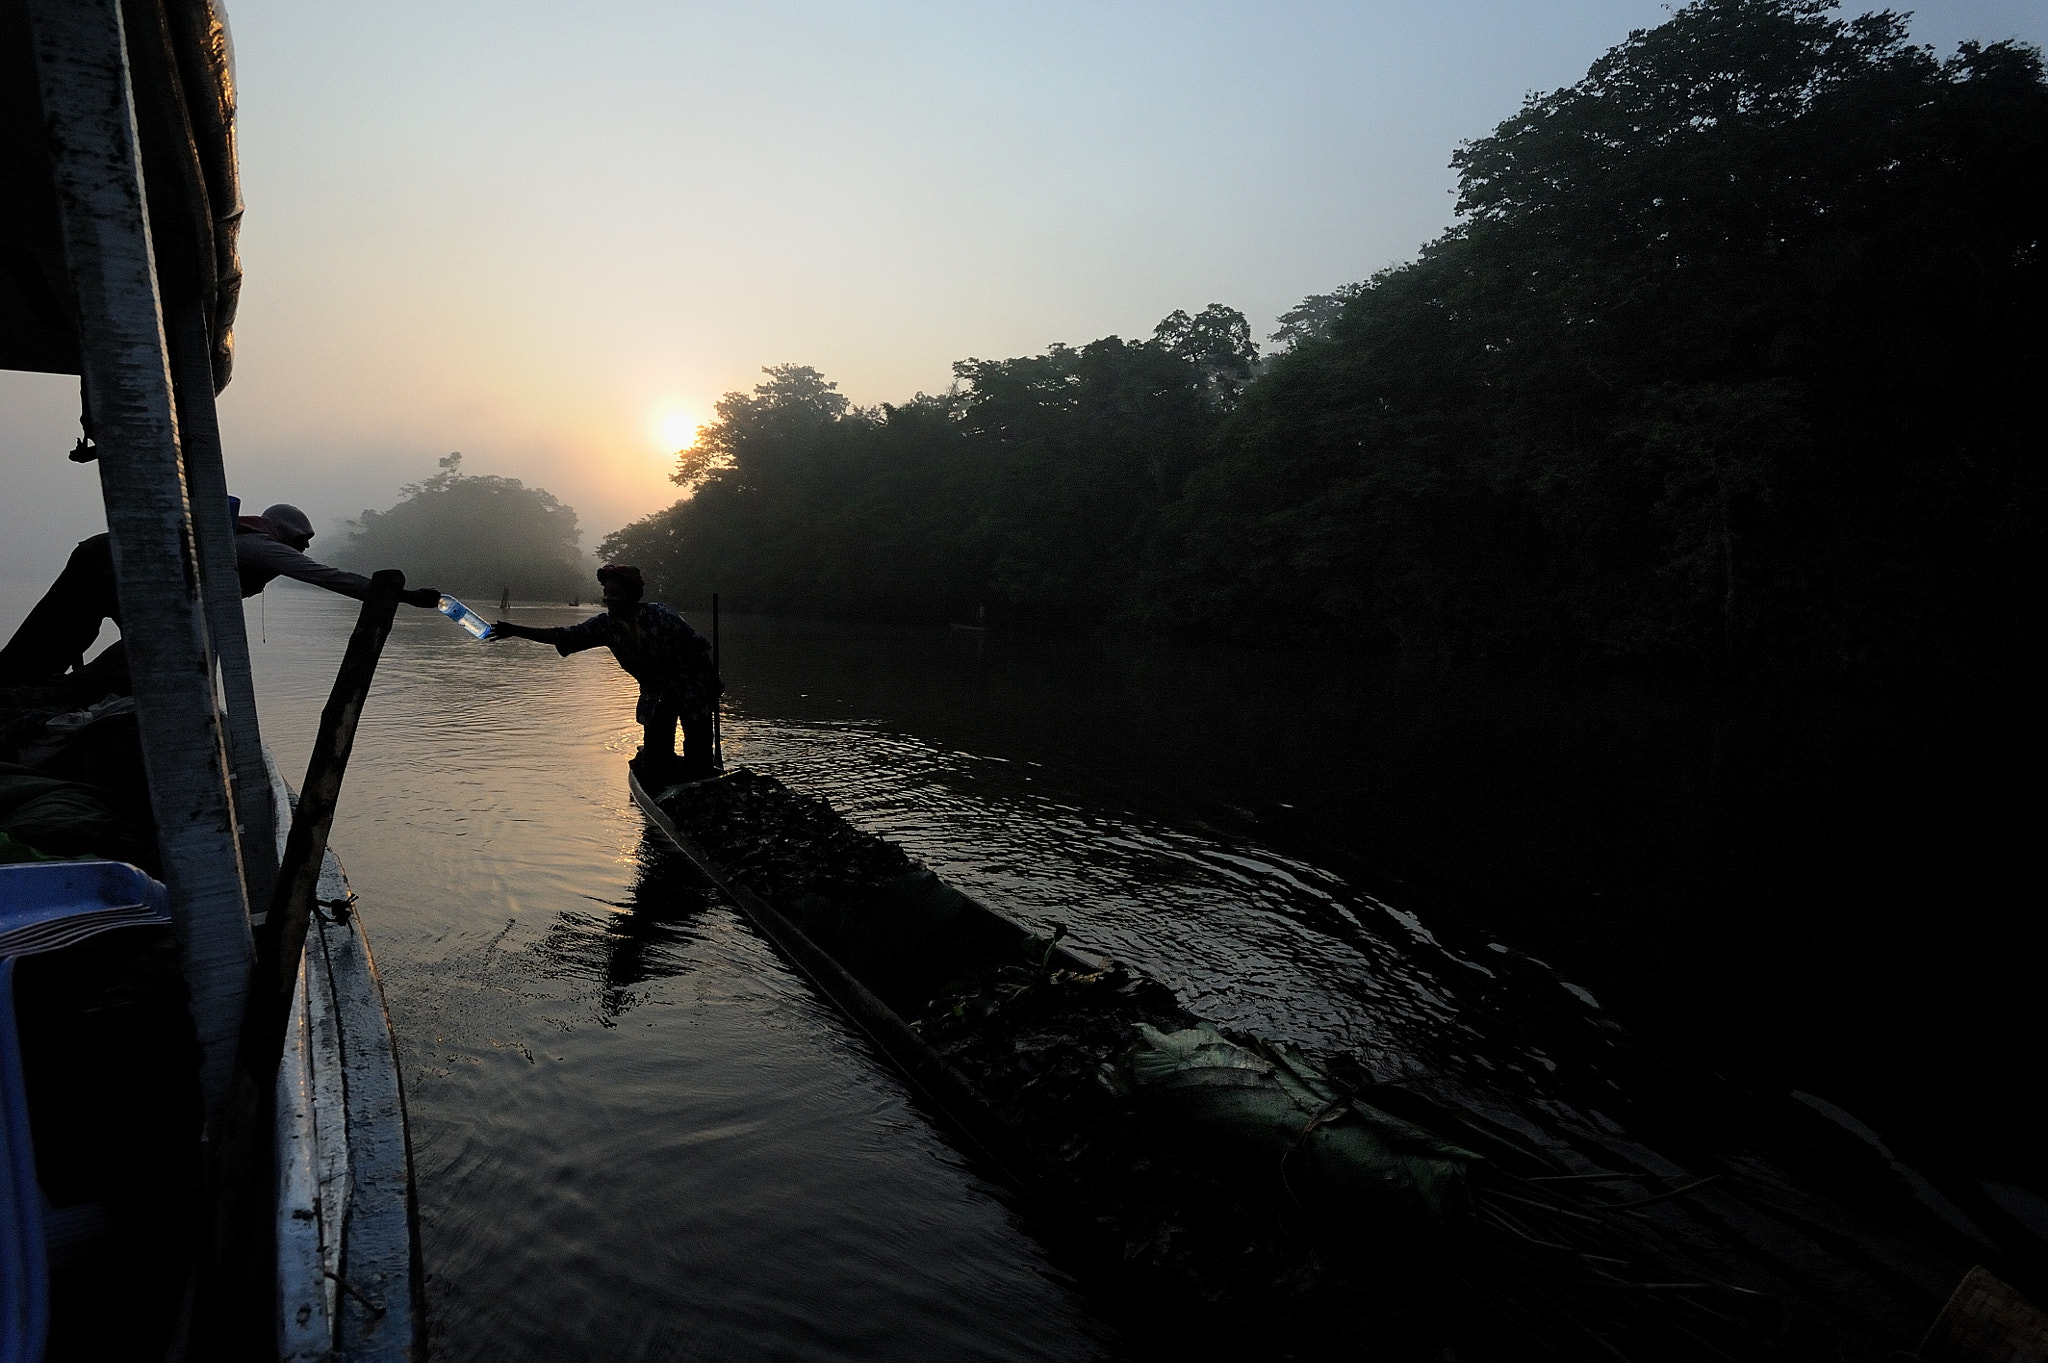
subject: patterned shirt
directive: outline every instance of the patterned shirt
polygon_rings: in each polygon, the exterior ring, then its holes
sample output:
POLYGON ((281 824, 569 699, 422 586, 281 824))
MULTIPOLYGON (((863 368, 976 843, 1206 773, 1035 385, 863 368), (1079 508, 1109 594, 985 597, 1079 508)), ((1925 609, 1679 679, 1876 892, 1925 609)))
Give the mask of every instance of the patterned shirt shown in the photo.
POLYGON ((685 724, 708 722, 713 704, 723 688, 712 667, 710 643, 672 609, 658 602, 641 602, 624 619, 605 612, 576 625, 544 631, 544 642, 552 643, 563 656, 601 646, 609 648, 621 667, 641 684, 635 719, 642 724, 656 721, 663 713, 679 715, 685 724))

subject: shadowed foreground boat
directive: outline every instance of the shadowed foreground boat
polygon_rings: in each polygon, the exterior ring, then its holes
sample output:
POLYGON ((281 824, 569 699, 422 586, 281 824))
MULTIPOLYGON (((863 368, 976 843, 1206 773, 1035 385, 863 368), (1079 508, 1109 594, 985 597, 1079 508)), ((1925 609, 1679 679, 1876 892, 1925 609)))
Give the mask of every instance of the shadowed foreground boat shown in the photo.
POLYGON ((264 751, 251 676, 215 398, 229 381, 240 283, 234 73, 225 17, 211 0, 0 0, 0 368, 80 376, 83 434, 69 457, 97 464, 129 686, 109 688, 80 657, 65 674, 19 676, 0 703, 0 760, 13 761, 2 861, 43 865, 82 857, 121 863, 163 915, 109 927, 90 887, 62 891, 74 902, 34 904, 29 886, 65 877, 0 866, 0 906, 14 925, 43 911, 108 928, 87 939, 8 931, 22 1062, 9 1096, 8 1207, 0 1359, 414 1358, 422 1342, 405 1126, 388 1021, 345 881, 325 844, 350 744, 401 583, 395 573, 375 578, 321 725, 299 806, 292 811, 264 751))

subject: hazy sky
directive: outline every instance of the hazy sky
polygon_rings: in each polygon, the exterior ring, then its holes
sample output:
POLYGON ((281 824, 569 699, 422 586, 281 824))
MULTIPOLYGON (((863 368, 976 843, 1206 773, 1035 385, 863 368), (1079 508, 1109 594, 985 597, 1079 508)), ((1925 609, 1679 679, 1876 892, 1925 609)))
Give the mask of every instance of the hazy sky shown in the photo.
MULTIPOLYGON (((1245 310, 1262 336, 1286 306, 1406 258, 1452 220, 1450 152, 1513 113, 1525 94, 1574 81, 1603 50, 1667 12, 1651 0, 1027 3, 675 3, 229 0, 240 74, 245 268, 235 381, 221 401, 232 487, 250 503, 301 502, 332 546, 344 522, 460 448, 467 467, 544 485, 580 511, 587 541, 670 501, 672 451, 723 391, 751 386, 764 364, 810 363, 863 404, 944 388, 955 358, 1013 356, 1111 334, 1142 337, 1169 310, 1221 301, 1245 310)), ((0 626, 11 627, 77 539, 101 528, 94 471, 62 459, 76 435, 76 380, 0 373, 0 454, 13 474, 0 532, 0 626)), ((1918 6, 1915 37, 1948 52, 1962 38, 2048 40, 2048 5, 2038 0, 1946 0, 1918 6)))

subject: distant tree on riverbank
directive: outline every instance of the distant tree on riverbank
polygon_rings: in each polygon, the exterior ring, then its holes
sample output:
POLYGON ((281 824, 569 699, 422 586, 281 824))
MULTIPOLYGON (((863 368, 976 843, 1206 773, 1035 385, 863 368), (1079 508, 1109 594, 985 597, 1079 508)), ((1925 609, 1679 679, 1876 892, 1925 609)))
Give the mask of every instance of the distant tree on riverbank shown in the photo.
POLYGON ((461 474, 459 452, 438 460, 440 473, 401 489, 402 499, 387 511, 366 510, 350 524, 350 536, 336 558, 338 564, 362 572, 398 566, 411 581, 494 602, 503 589, 525 600, 569 600, 584 588, 585 572, 576 512, 542 489, 526 487, 519 479, 461 474))
POLYGON ((959 362, 952 393, 869 410, 850 409, 813 370, 779 369, 751 395, 729 395, 704 455, 686 454, 677 477, 695 496, 612 535, 606 549, 754 609, 924 616, 987 602, 996 614, 1084 624, 1110 619, 1180 634, 1329 642, 1422 657, 1562 655, 1787 667, 1996 657, 2030 648, 2048 558, 2038 393, 2048 378, 2048 89, 2038 51, 2013 43, 1965 44, 1947 59, 1910 44, 1899 16, 1835 17, 1827 0, 1698 0, 1604 55, 1578 84, 1530 99, 1520 112, 1456 154, 1460 220, 1408 264, 1307 300, 1284 316, 1264 363, 1232 309, 1173 314, 1143 343, 1108 339, 1013 360, 959 362))

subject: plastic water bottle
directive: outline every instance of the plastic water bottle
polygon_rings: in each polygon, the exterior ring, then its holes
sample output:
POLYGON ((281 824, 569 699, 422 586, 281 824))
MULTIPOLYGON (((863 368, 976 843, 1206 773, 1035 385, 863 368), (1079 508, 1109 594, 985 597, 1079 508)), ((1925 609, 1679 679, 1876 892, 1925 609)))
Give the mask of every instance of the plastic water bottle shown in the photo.
POLYGON ((477 639, 481 640, 488 636, 490 629, 489 623, 457 599, 443 594, 439 599, 438 608, 443 614, 460 625, 477 639))

